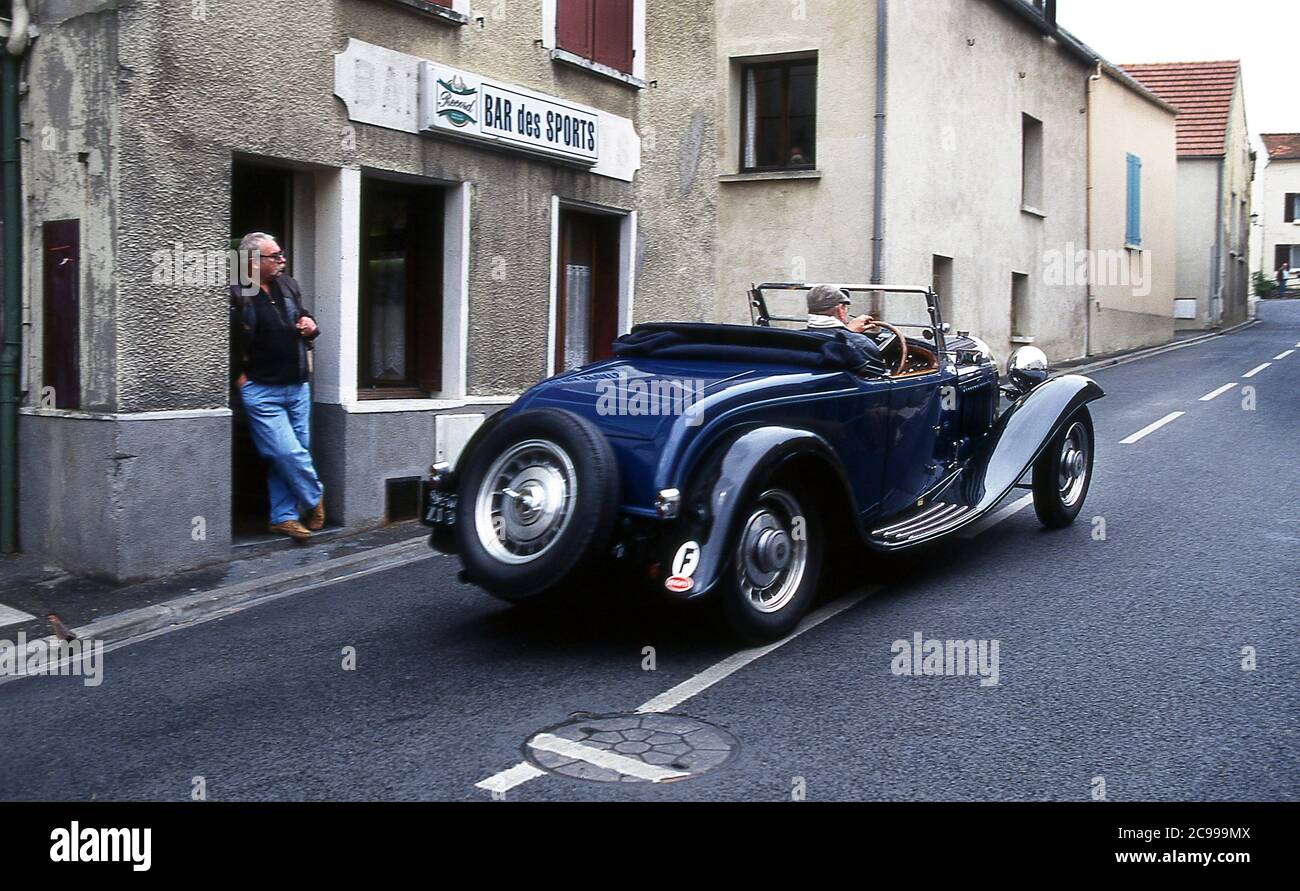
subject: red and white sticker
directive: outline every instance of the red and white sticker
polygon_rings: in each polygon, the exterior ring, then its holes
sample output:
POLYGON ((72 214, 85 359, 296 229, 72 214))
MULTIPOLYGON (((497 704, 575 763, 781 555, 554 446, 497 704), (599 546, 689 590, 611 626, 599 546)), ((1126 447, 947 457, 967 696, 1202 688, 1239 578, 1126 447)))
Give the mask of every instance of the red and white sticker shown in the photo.
POLYGON ((693 580, 689 578, 681 576, 672 576, 665 581, 665 586, 668 591, 675 593, 686 593, 692 590, 695 584, 693 580))
POLYGON ((687 593, 695 587, 693 576, 698 567, 700 560, 700 545, 694 541, 688 541, 681 546, 677 552, 672 565, 672 575, 665 581, 665 586, 671 593, 687 593))

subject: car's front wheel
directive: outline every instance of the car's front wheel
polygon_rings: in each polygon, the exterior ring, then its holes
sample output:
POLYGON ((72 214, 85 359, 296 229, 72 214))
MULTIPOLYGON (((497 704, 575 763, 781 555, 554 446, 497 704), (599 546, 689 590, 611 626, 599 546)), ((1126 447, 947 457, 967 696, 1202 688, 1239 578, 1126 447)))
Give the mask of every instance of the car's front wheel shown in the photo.
POLYGON ((724 615, 731 630, 749 642, 761 643, 780 639, 794 630, 813 602, 819 582, 824 552, 824 540, 819 513, 808 491, 793 481, 779 480, 759 488, 740 513, 741 521, 731 544, 732 555, 720 589, 724 615))
POLYGON ((1072 524, 1081 510, 1091 482, 1094 452, 1094 431, 1091 416, 1087 408, 1082 408, 1069 419, 1034 465, 1032 486, 1035 510, 1040 522, 1048 528, 1063 528, 1072 524))
POLYGON ((605 554, 615 531, 619 492, 618 468, 611 447, 601 432, 588 421, 565 411, 545 409, 525 412, 507 419, 491 431, 470 457, 458 490, 459 520, 456 527, 458 549, 470 578, 494 595, 517 604, 572 589, 605 554))

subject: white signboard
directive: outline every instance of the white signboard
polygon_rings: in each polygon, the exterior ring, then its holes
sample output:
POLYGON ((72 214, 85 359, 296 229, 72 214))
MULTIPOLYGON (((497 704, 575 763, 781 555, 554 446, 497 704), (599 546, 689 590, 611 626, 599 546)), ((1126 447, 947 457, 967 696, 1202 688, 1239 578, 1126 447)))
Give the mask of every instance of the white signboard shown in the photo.
POLYGON ((597 112, 528 90, 500 83, 459 70, 423 61, 420 67, 420 129, 426 132, 495 143, 503 147, 594 166, 600 159, 600 119, 597 112))

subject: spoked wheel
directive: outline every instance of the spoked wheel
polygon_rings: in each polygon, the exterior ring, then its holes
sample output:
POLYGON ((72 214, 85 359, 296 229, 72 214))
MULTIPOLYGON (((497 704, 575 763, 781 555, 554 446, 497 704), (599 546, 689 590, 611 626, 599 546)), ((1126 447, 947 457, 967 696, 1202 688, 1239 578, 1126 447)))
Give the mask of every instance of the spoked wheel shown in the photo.
POLYGON ((458 491, 461 519, 455 527, 459 551, 470 579, 498 597, 513 602, 531 601, 549 593, 571 590, 586 572, 605 556, 613 536, 618 502, 618 468, 607 439, 591 423, 568 412, 549 409, 524 412, 508 419, 491 431, 470 457, 458 491))
POLYGON ((1090 413, 1084 407, 1070 419, 1033 466, 1033 492, 1035 509, 1041 523, 1048 528, 1062 528, 1073 523, 1084 503, 1091 482, 1094 453, 1094 432, 1090 413))
POLYGON ((729 625, 738 635, 752 642, 763 642, 781 638, 793 631, 813 601, 819 580, 824 548, 824 542, 816 507, 801 489, 791 484, 766 486, 748 505, 735 538, 730 568, 721 590, 724 612, 729 625))

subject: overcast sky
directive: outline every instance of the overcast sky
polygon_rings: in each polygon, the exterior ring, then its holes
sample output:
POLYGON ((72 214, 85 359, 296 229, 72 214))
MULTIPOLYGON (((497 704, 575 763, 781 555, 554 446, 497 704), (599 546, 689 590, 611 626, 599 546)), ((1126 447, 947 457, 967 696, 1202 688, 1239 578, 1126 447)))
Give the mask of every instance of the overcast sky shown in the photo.
POLYGON ((1241 59, 1246 97, 1248 126, 1260 155, 1261 168, 1266 157, 1257 135, 1262 132, 1300 132, 1300 0, 1058 0, 1058 18, 1062 26, 1114 63, 1223 60, 1241 59))

